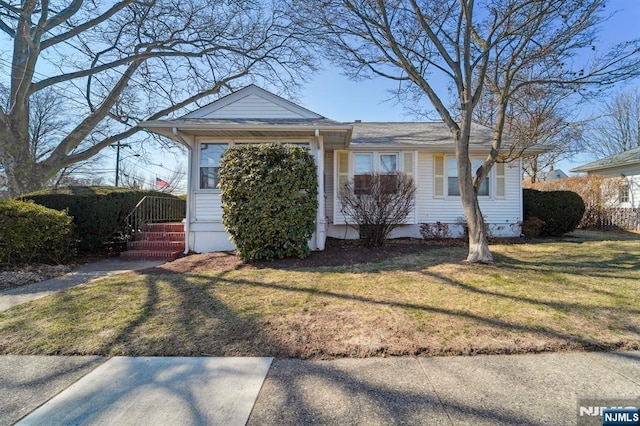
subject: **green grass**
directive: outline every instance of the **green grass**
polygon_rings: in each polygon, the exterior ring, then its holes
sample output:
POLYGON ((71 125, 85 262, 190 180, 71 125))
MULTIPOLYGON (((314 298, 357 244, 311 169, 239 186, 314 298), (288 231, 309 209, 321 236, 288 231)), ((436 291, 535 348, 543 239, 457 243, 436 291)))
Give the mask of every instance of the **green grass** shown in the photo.
POLYGON ((0 353, 29 354, 177 355, 269 355, 283 357, 319 357, 501 353, 518 353, 563 350, 640 349, 640 239, 613 241, 591 238, 573 238, 562 241, 492 246, 496 265, 467 265, 457 262, 465 257, 464 247, 428 247, 411 254, 372 263, 312 269, 245 269, 178 274, 127 274, 97 281, 0 313, 0 353))

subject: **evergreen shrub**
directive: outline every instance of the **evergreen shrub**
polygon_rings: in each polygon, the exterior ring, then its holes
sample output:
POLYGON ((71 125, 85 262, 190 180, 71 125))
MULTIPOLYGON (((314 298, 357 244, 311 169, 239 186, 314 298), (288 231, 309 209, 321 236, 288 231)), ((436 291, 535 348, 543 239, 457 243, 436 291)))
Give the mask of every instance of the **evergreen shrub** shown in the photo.
POLYGON ((532 218, 537 218, 545 223, 540 231, 540 236, 561 236, 576 229, 582 218, 585 211, 585 205, 583 200, 577 193, 570 191, 541 191, 530 189, 523 189, 524 215, 525 222, 532 218))
POLYGON ((75 240, 72 226, 72 218, 65 212, 47 208, 32 202, 26 202, 15 200, 0 201, 0 264, 19 265, 33 262, 40 263, 62 263, 72 259, 75 253, 75 240))
POLYGON ((317 209, 317 169, 313 158, 305 148, 271 143, 256 145, 238 145, 229 148, 222 157, 219 172, 219 179, 223 210, 223 223, 238 251, 238 255, 244 260, 274 259, 295 256, 302 258, 309 254, 308 241, 314 232, 317 209))

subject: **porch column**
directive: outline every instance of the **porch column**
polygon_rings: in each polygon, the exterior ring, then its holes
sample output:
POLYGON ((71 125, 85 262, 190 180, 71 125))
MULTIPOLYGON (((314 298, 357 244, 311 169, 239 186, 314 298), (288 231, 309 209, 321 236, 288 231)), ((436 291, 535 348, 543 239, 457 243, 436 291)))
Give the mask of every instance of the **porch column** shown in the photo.
POLYGON ((316 160, 317 166, 318 192, 318 208, 316 222, 316 246, 318 250, 324 250, 326 238, 326 227, 325 204, 324 172, 324 155, 323 138, 320 136, 318 128, 315 131, 315 136, 317 148, 316 160))

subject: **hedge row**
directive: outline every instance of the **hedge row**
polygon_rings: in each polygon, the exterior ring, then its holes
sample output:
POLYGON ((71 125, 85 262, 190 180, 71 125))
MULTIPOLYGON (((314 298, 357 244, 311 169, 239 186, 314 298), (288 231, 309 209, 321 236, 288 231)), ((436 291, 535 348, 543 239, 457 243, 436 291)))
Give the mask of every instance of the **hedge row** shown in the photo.
POLYGON ((124 230, 124 222, 126 217, 144 196, 159 196, 176 198, 175 196, 155 191, 136 190, 125 188, 76 186, 56 189, 45 190, 24 195, 20 198, 57 210, 66 211, 72 217, 78 239, 78 249, 84 253, 101 251, 105 249, 105 245, 112 241, 114 235, 124 230))

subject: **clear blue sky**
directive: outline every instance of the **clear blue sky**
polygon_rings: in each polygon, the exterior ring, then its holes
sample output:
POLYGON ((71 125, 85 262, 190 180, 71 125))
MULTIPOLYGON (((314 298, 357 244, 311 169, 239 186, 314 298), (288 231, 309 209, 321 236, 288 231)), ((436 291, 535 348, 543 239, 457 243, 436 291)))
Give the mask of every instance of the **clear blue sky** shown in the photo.
MULTIPOLYGON (((311 110, 334 120, 348 122, 358 119, 365 121, 415 121, 416 117, 410 114, 397 99, 390 99, 389 91, 396 87, 398 83, 382 78, 360 81, 352 81, 341 74, 341 70, 326 63, 325 69, 317 73, 300 89, 298 98, 294 101, 311 110)), ((603 27, 600 35, 601 49, 621 41, 640 37, 640 0, 610 0, 607 7, 609 13, 617 12, 603 27)), ((143 156, 153 164, 145 163, 142 159, 130 158, 123 161, 123 165, 135 168, 151 184, 157 176, 166 180, 171 174, 169 170, 186 167, 186 155, 180 166, 180 156, 176 159, 172 155, 147 153, 143 156), (161 162, 164 167, 160 167, 161 162)), ((572 161, 564 161, 555 167, 567 172, 571 169, 594 159, 585 154, 574 157, 572 161)), ((582 106, 582 115, 587 116, 598 111, 599 105, 582 106)), ((112 159, 105 160, 107 165, 115 163, 115 154, 112 159)), ((626 85, 640 85, 640 80, 626 85)), ((430 105, 425 105, 426 108, 431 109, 430 105)), ((107 175, 108 180, 113 178, 107 175)), ((623 90, 624 86, 617 89, 623 90)))
MULTIPOLYGON (((307 108, 334 120, 347 122, 359 119, 365 121, 413 121, 417 118, 412 115, 395 99, 387 101, 390 97, 389 91, 396 87, 398 83, 382 78, 354 82, 341 74, 341 70, 327 64, 326 68, 320 72, 301 90, 300 103, 307 108)), ((640 37, 640 0, 610 0, 607 7, 609 13, 616 12, 610 20, 603 25, 600 35, 601 43, 600 50, 615 43, 640 37)), ((571 161, 564 161, 556 167, 564 170, 568 174, 569 170, 593 159, 587 155, 578 155, 571 161)), ((582 106, 582 115, 586 117, 598 111, 599 105, 582 106)), ((618 87, 619 91, 630 85, 640 85, 640 80, 618 87)))

